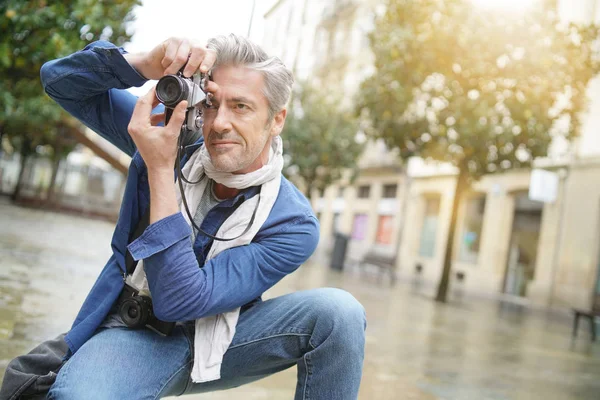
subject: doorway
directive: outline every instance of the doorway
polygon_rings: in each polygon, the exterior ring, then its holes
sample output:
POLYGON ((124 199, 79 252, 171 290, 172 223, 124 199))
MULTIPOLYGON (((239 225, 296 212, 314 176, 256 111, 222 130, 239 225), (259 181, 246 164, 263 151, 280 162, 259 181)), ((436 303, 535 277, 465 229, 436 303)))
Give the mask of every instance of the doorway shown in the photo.
POLYGON ((596 282, 595 289, 593 294, 592 305, 592 309, 595 311, 600 311, 600 261, 597 268, 596 282))
MULTIPOLYGON (((598 250, 596 273, 596 279, 592 296, 592 310, 595 311, 600 311, 600 246, 598 250)), ((600 236, 598 240, 600 241, 600 236)))
POLYGON ((542 202, 530 200, 527 193, 517 193, 515 196, 515 205, 511 236, 508 252, 508 258, 503 289, 504 293, 517 296, 525 297, 527 294, 527 284, 535 278, 535 269, 539 239, 539 235, 543 206, 542 202))

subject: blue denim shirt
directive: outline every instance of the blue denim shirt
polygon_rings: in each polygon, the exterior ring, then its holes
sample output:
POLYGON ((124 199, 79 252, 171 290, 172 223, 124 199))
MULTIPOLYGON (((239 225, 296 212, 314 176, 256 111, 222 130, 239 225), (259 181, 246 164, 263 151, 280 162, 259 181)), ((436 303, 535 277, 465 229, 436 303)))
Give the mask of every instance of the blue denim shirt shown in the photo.
MULTIPOLYGON (((41 79, 46 92, 68 112, 132 157, 119 217, 111 243, 113 253, 88 295, 65 339, 72 353, 76 352, 92 335, 110 311, 123 287, 126 247, 136 261, 144 258, 144 266, 153 300, 154 311, 158 319, 169 321, 187 321, 228 311, 246 304, 257 298, 285 276, 298 268, 313 253, 319 238, 318 222, 307 199, 282 175, 279 194, 268 218, 250 244, 226 250, 207 262, 206 257, 212 241, 202 234, 191 244, 191 230, 180 212, 151 224, 138 239, 128 244, 132 232, 149 205, 149 186, 145 164, 128 133, 127 128, 137 98, 124 89, 144 84, 146 79, 130 66, 123 56, 124 50, 106 42, 95 42, 78 52, 64 58, 48 62, 41 68, 41 79)), ((241 203, 258 193, 258 187, 242 190, 238 195, 219 204, 206 215, 201 228, 214 235, 220 226, 241 203)), ((202 139, 185 149, 188 155, 202 146, 202 139)))

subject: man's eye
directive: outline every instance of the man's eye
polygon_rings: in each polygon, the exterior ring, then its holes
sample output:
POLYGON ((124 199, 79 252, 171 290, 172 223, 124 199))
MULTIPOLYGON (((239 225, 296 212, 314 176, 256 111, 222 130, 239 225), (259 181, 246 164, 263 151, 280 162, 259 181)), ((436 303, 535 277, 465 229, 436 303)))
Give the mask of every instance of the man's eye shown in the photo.
POLYGON ((236 105, 236 109, 241 110, 245 110, 249 108, 246 104, 241 103, 237 103, 236 105))

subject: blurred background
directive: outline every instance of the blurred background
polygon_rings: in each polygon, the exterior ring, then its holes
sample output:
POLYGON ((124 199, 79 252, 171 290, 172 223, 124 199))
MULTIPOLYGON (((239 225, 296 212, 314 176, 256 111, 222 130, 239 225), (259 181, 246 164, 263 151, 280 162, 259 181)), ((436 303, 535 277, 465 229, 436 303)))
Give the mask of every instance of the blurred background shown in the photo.
MULTIPOLYGON (((110 239, 124 188, 129 158, 69 116, 45 95, 39 80, 39 68, 46 61, 72 53, 97 40, 109 40, 132 52, 148 51, 171 35, 203 40, 232 32, 248 36, 294 71, 296 82, 284 131, 285 174, 308 196, 321 223, 321 243, 310 261, 267 293, 266 298, 311 287, 334 286, 350 290, 366 307, 369 322, 364 376, 360 399, 600 399, 600 345, 594 340, 600 309, 600 0, 227 0, 216 2, 139 0, 62 2, 7 0, 0 5, 0 375, 11 358, 68 329, 80 305, 110 254, 110 239)), ((286 372, 229 392, 197 396, 203 398, 289 399, 294 395, 295 371, 286 372)), ((130 91, 145 94, 152 82, 130 91)))

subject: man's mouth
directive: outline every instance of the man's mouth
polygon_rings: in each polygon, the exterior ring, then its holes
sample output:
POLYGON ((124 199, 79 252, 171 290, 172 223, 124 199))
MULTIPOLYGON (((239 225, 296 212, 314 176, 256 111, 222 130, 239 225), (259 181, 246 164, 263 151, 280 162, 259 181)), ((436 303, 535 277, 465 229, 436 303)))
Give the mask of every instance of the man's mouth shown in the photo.
POLYGON ((237 145, 239 145, 239 143, 234 141, 224 140, 221 140, 217 141, 211 141, 210 146, 216 151, 228 151, 237 145))
POLYGON ((211 144, 214 145, 224 145, 233 144, 237 144, 237 142, 233 141, 212 141, 211 144))

